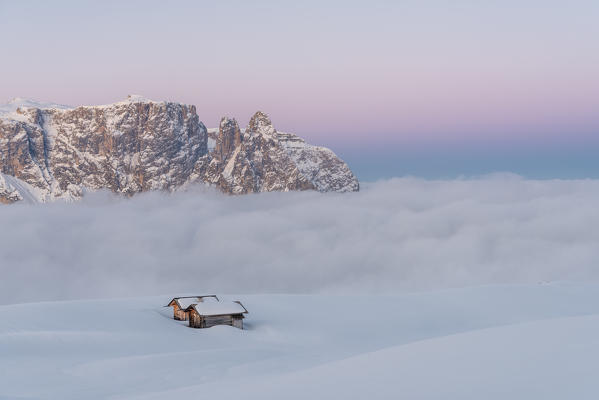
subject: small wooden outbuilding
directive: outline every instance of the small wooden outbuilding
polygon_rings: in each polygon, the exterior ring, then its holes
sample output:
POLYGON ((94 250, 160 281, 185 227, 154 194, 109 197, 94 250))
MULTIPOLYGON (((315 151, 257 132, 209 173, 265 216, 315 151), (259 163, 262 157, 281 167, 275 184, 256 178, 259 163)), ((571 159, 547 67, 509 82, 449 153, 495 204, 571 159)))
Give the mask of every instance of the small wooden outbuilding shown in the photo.
POLYGON ((204 302, 205 300, 210 301, 210 300, 218 302, 219 300, 216 295, 203 295, 201 296, 194 296, 178 297, 174 298, 168 303, 166 307, 173 307, 174 317, 175 320, 188 320, 189 316, 189 311, 186 310, 193 304, 204 302))
POLYGON ((217 325, 228 325, 242 329, 244 316, 249 311, 238 301, 228 302, 210 303, 204 302, 190 305, 186 310, 189 314, 189 326, 195 328, 208 328, 217 325))

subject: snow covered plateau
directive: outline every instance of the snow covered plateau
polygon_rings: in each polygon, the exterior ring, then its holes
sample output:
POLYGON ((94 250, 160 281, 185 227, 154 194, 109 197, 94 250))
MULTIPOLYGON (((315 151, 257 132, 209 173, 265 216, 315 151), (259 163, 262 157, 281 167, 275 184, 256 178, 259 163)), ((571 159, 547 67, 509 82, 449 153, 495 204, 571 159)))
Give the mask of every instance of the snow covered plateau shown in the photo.
POLYGON ((239 295, 226 297, 241 299, 249 310, 244 330, 222 326, 205 329, 190 329, 185 322, 172 320, 172 310, 162 307, 172 296, 0 305, 0 399, 98 399, 131 400, 207 398, 216 399, 473 399, 597 399, 599 384, 596 375, 599 353, 599 285, 551 284, 484 286, 393 295, 239 295))

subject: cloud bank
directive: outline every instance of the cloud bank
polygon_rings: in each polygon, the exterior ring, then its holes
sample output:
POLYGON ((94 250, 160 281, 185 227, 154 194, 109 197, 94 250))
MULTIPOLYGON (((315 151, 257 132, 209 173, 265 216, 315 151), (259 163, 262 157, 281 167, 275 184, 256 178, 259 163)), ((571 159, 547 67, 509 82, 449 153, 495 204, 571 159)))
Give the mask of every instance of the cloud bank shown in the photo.
POLYGON ((0 206, 0 304, 30 301, 192 292, 241 293, 289 292, 294 293, 374 293, 496 283, 523 283, 558 280, 599 280, 599 180, 535 181, 504 174, 471 180, 430 181, 412 178, 393 179, 364 185, 362 192, 346 194, 296 193, 270 193, 232 197, 199 187, 177 194, 149 193, 126 200, 104 193, 89 194, 83 202, 72 204, 20 205, 0 206))

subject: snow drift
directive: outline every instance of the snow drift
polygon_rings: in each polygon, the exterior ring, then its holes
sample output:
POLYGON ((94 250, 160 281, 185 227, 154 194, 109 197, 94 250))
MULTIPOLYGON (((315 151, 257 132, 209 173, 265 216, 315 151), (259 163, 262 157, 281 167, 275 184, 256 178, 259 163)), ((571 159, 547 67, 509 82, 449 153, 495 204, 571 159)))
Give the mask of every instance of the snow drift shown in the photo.
POLYGON ((172 296, 124 299, 38 303, 0 306, 0 399, 97 399, 144 400, 201 398, 220 399, 401 399, 596 399, 599 387, 595 369, 599 352, 599 293, 597 285, 536 284, 469 288, 389 296, 251 295, 241 298, 250 309, 245 330, 222 326, 205 329, 189 329, 185 322, 172 320, 172 310, 162 307, 172 296))

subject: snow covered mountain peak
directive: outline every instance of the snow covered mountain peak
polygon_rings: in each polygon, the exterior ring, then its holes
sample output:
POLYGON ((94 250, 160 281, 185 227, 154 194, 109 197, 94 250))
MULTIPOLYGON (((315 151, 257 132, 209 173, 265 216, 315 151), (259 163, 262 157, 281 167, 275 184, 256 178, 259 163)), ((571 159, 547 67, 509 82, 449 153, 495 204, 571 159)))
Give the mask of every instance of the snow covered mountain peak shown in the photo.
POLYGON ((24 110, 31 109, 35 109, 46 110, 50 109, 67 110, 83 107, 88 108, 113 107, 116 105, 125 105, 134 103, 166 103, 164 102, 155 101, 140 95, 131 94, 127 96, 127 98, 119 102, 102 105, 82 106, 77 107, 60 104, 46 102, 42 102, 35 100, 20 97, 16 97, 10 100, 6 103, 0 106, 0 114, 5 118, 10 114, 17 112, 22 114, 24 110))
POLYGON ((141 95, 131 94, 129 95, 128 95, 126 100, 124 101, 131 102, 139 102, 143 103, 152 102, 156 102, 141 95))
POLYGON ((218 131, 213 159, 201 168, 201 173, 209 183, 216 185, 226 192, 239 194, 244 193, 271 191, 308 190, 347 192, 359 190, 359 183, 347 165, 328 149, 307 144, 304 140, 293 134, 277 132, 267 114, 258 110, 252 117, 245 131, 241 131, 235 119, 225 117, 221 120, 218 131))
POLYGON ((263 135, 275 138, 276 132, 270 119, 267 114, 261 111, 257 111, 251 118, 247 127, 245 131, 247 135, 263 135))
MULTIPOLYGON (((150 99, 141 95, 129 94, 126 98, 120 101, 113 103, 98 105, 83 105, 76 108, 112 108, 117 106, 121 106, 140 105, 138 104, 147 105, 161 105, 170 104, 171 102, 163 100, 159 101, 150 99)), ((178 104, 180 103, 171 103, 173 104, 178 104)))
POLYGON ((22 99, 13 100, 8 111, 0 115, 0 173, 5 175, 0 182, 0 197, 5 203, 30 199, 43 202, 59 199, 78 200, 85 191, 105 189, 128 196, 150 190, 163 190, 172 191, 192 183, 206 183, 217 187, 226 193, 236 194, 269 191, 307 190, 332 191, 354 191, 359 189, 358 181, 344 162, 327 149, 311 146, 293 134, 279 135, 265 112, 256 112, 243 135, 235 119, 227 117, 222 119, 217 133, 213 131, 214 151, 208 149, 208 131, 197 115, 195 106, 169 102, 157 102, 133 94, 124 101, 100 106, 82 106, 74 108, 22 99))
POLYGON ((68 109, 72 107, 60 104, 40 102, 35 100, 18 97, 15 97, 4 104, 0 105, 0 115, 7 114, 15 112, 19 109, 37 108, 38 109, 68 109))

